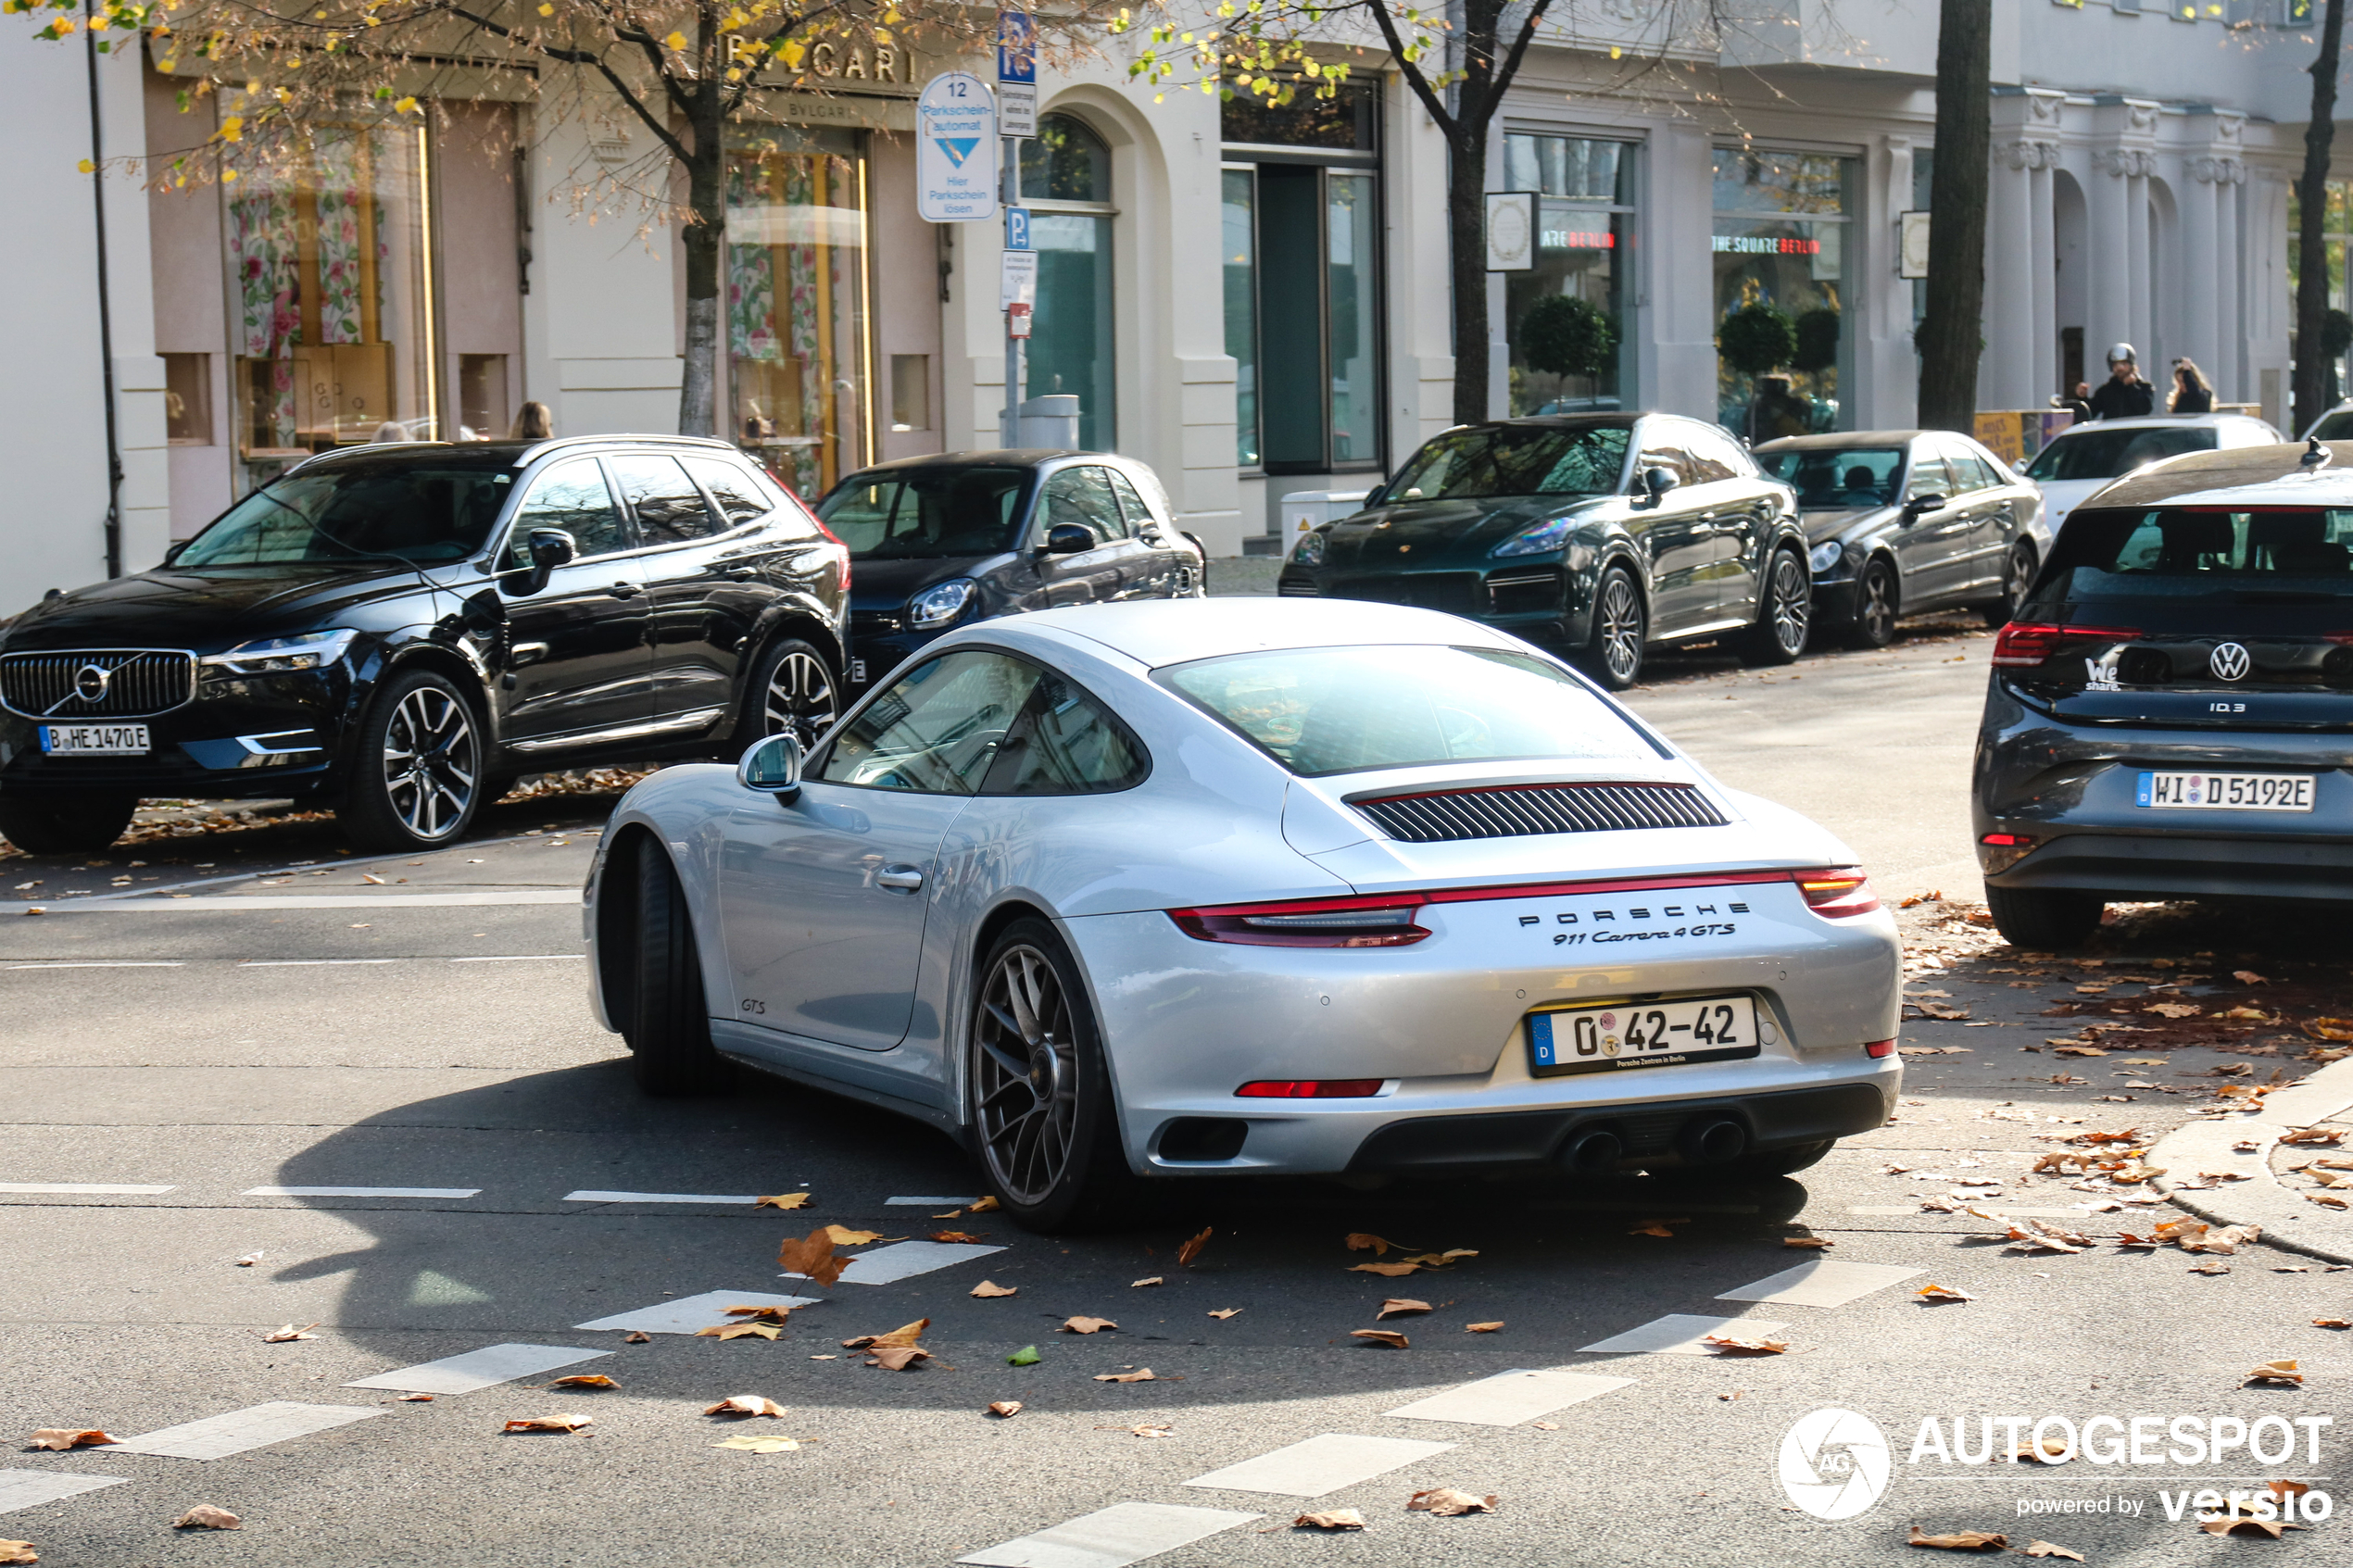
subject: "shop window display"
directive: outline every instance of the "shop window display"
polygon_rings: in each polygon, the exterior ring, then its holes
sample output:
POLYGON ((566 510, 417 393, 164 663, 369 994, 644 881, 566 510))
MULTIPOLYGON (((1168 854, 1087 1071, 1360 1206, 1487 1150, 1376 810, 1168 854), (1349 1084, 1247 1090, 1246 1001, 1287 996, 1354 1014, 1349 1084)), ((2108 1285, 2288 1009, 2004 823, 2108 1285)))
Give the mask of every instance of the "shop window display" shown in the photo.
POLYGON ((1852 367, 1852 335, 1843 323, 1856 160, 1825 155, 1721 147, 1714 152, 1714 300, 1718 345, 1718 422, 1753 441, 1842 427, 1841 386, 1852 367))
POLYGON ((1515 416, 1619 408, 1625 325, 1621 283, 1634 207, 1634 147, 1615 141, 1516 133, 1506 136, 1504 190, 1539 192, 1539 233, 1536 266, 1505 277, 1505 336, 1510 351, 1510 412, 1515 416), (1558 297, 1577 302, 1567 307, 1547 303, 1558 297), (1564 355, 1564 344, 1574 344, 1581 351, 1564 355))

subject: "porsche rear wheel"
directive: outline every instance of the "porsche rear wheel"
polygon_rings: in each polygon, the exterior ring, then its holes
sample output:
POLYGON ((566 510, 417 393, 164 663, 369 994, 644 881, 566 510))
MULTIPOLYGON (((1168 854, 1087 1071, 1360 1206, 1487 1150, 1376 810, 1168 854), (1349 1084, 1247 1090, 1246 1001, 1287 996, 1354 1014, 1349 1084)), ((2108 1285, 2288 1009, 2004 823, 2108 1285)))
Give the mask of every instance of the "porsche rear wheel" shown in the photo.
POLYGON ((635 945, 623 960, 628 967, 628 992, 619 1022, 632 1055, 636 1083, 645 1093, 658 1097, 714 1093, 725 1083, 725 1064, 713 1048, 698 947, 684 890, 666 853, 650 842, 639 842, 635 859, 633 886, 608 890, 634 897, 635 945))
POLYGON ((1101 1041, 1076 965, 1061 937, 1046 922, 1026 918, 1006 928, 980 964, 970 1034, 969 1077, 974 1138, 989 1187, 1014 1222, 1036 1231, 1063 1231, 1106 1217, 1133 1183, 1120 1149, 1114 1105, 1101 1041))

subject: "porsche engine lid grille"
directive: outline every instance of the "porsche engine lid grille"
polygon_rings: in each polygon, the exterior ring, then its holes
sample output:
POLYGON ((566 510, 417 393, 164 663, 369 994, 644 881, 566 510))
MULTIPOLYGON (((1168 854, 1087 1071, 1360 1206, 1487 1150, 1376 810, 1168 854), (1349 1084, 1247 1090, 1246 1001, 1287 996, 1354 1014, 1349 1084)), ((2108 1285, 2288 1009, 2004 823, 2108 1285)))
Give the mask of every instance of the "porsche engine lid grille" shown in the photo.
POLYGON ((1409 842, 1437 842, 1566 833, 1725 825, 1729 822, 1697 788, 1681 784, 1579 784, 1498 786, 1361 799, 1351 803, 1393 838, 1409 842))

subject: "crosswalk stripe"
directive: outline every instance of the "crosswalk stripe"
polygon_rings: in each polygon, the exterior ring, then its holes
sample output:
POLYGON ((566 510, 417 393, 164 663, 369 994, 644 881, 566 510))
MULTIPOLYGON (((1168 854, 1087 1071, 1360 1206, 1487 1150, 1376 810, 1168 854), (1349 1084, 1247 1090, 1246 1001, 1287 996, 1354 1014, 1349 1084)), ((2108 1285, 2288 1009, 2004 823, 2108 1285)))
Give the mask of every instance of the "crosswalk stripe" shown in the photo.
POLYGON ((1710 1355, 1715 1353, 1702 1341, 1710 1335, 1730 1335, 1750 1337, 1777 1331, 1785 1326, 1782 1323, 1745 1318, 1668 1314, 1606 1339, 1579 1348, 1579 1353, 1629 1354, 1680 1354, 1710 1355))
POLYGON ((1925 1273, 1922 1269, 1817 1259, 1719 1295, 1715 1299, 1792 1306, 1833 1308, 1925 1273))
POLYGON ((1455 1444, 1326 1433, 1183 1482, 1189 1487, 1265 1492, 1311 1498, 1351 1486, 1453 1449, 1455 1444))
POLYGON ((1121 1568, 1264 1516, 1254 1513, 1126 1501, 955 1560, 960 1563, 987 1565, 990 1568, 1121 1568))
POLYGON ((287 1401, 273 1401, 128 1438, 94 1452, 138 1453, 204 1461, 221 1458, 387 1413, 382 1408, 316 1405, 287 1401))
POLYGON ((613 1354, 608 1351, 510 1343, 500 1344, 346 1383, 341 1386, 449 1395, 468 1393, 520 1378, 613 1354))
POLYGON ((1515 1370, 1460 1386, 1385 1412, 1388 1417, 1509 1427, 1634 1384, 1635 1379, 1582 1374, 1564 1369, 1515 1370))

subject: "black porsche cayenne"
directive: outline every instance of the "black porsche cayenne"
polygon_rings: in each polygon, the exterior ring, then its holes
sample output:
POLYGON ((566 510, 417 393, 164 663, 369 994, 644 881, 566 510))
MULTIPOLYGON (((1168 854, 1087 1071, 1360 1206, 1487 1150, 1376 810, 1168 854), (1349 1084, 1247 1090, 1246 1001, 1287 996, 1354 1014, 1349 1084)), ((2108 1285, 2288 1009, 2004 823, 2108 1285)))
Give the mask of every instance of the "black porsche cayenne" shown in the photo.
POLYGON ((402 444, 354 447, 308 459, 245 497, 151 571, 48 596, 0 632, 0 835, 31 852, 90 851, 112 843, 142 797, 291 797, 333 807, 355 845, 395 851, 448 843, 521 775, 612 761, 732 755, 751 739, 789 727, 810 741, 836 717, 845 657, 848 553, 796 498, 726 444, 674 436, 601 436, 526 443, 402 444))

